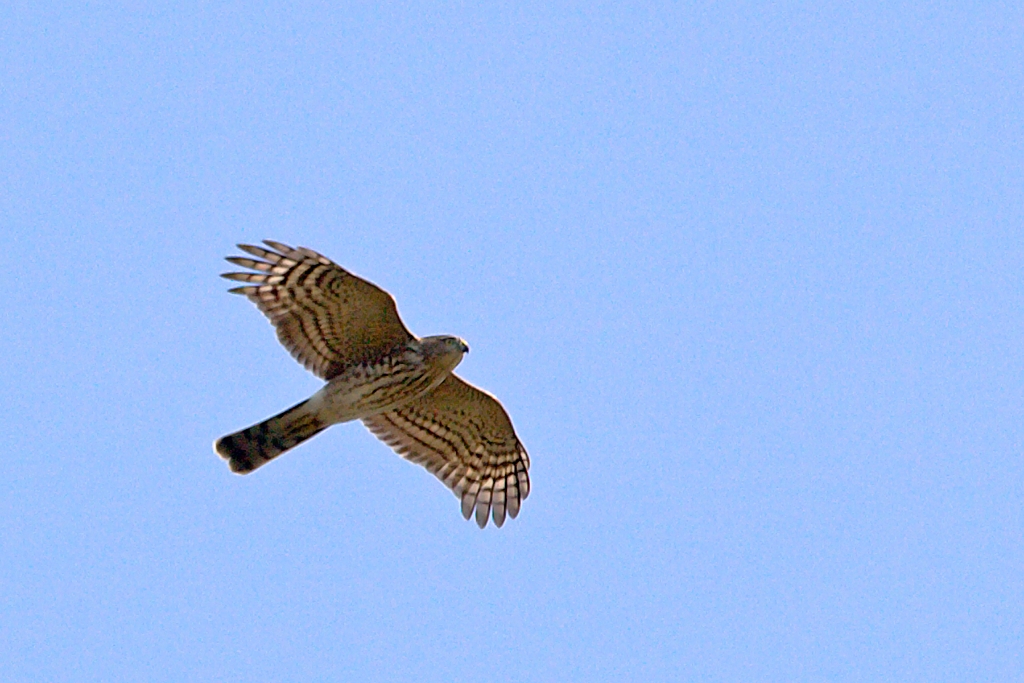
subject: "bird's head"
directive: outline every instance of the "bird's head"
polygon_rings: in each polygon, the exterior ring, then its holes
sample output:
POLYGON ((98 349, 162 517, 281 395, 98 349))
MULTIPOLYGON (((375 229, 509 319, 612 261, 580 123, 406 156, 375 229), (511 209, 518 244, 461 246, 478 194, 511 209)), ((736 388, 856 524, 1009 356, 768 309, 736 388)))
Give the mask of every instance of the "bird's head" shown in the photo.
POLYGON ((440 336, 424 337, 421 342, 425 357, 441 364, 449 371, 454 369, 461 361, 463 357, 470 350, 465 341, 458 337, 441 335, 440 336))

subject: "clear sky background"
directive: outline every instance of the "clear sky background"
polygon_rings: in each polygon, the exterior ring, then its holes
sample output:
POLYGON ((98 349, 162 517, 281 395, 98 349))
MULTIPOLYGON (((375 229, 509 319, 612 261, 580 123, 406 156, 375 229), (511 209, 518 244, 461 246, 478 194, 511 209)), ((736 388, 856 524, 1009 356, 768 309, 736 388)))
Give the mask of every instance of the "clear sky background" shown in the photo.
POLYGON ((1019 3, 412 3, 376 6, 329 3, 32 3, 0 6, 0 225, 5 253, 0 361, 0 679, 7 681, 1006 681, 1024 677, 1024 315, 1024 11, 1019 3), (398 458, 357 423, 335 427, 249 477, 232 476, 210 448, 215 438, 280 411, 320 387, 282 348, 262 315, 218 277, 234 244, 268 238, 311 247, 390 291, 415 334, 459 334, 473 347, 458 372, 501 397, 531 455, 533 490, 518 519, 482 531, 460 517, 457 500, 427 472, 398 458))

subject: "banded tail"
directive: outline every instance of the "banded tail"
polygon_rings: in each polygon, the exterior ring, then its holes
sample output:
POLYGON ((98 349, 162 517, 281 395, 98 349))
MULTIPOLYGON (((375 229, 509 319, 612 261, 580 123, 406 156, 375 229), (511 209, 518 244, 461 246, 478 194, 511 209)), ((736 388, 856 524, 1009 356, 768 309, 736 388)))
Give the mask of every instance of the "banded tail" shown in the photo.
POLYGON ((308 409, 308 399, 277 415, 257 424, 219 439, 214 444, 215 451, 228 462, 231 471, 240 474, 246 474, 256 469, 290 449, 317 434, 330 425, 322 420, 317 413, 308 409))

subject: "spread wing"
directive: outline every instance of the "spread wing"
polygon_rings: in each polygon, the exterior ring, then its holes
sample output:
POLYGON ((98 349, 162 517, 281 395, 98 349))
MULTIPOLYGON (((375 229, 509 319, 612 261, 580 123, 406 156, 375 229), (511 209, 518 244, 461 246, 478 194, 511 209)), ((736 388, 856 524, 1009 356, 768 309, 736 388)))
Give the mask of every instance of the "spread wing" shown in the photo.
POLYGON ((248 297, 270 320, 275 327, 279 341, 303 366, 325 380, 330 379, 352 364, 374 361, 396 346, 414 338, 400 320, 393 297, 373 284, 350 273, 320 254, 304 247, 295 248, 267 240, 268 249, 239 243, 238 248, 261 260, 239 257, 227 257, 226 261, 257 272, 226 272, 222 277, 252 284, 229 290, 248 297))
POLYGON ((469 520, 475 508, 477 525, 484 528, 491 514, 497 527, 502 527, 506 514, 515 519, 523 501, 529 494, 529 456, 516 435, 507 413, 495 398, 452 374, 433 391, 398 409, 363 418, 363 423, 378 437, 405 459, 422 465, 437 477, 461 499, 463 516, 469 520))

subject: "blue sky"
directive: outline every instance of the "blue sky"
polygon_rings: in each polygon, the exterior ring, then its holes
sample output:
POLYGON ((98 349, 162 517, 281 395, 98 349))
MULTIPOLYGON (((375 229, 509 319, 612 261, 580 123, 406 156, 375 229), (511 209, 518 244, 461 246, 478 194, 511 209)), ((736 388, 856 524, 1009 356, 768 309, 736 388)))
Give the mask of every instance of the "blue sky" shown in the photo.
POLYGON ((534 3, 349 5, 254 3, 13 3, 0 7, 0 227, 6 248, 0 390, 7 455, 0 459, 0 678, 6 681, 494 680, 499 681, 1006 681, 1024 676, 1024 427, 1024 285, 1024 13, 1018 3, 534 3), (219 278, 234 244, 267 238, 312 247, 391 292, 414 333, 464 336, 473 350, 458 372, 501 398, 531 456, 533 489, 518 519, 482 531, 460 517, 457 500, 425 471, 401 460, 357 423, 334 427, 250 477, 232 476, 210 448, 214 439, 299 402, 320 385, 282 350, 263 316, 219 278))

